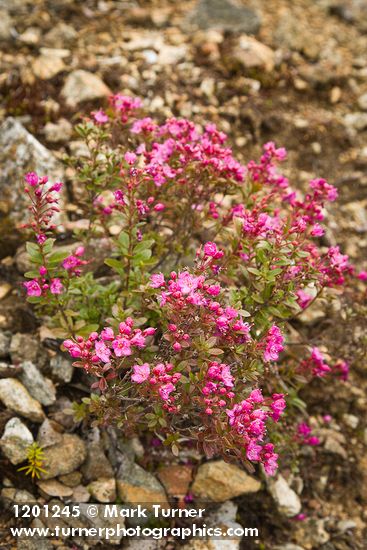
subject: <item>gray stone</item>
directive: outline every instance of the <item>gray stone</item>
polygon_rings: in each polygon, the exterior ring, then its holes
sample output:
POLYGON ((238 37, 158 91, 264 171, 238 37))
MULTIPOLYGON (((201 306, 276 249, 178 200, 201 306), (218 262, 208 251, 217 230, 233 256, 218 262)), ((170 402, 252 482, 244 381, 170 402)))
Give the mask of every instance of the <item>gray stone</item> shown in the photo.
POLYGON ((122 501, 128 504, 139 503, 159 503, 163 505, 167 504, 167 498, 163 487, 155 477, 138 465, 128 460, 127 460, 120 467, 116 481, 118 494, 122 501))
POLYGON ((43 376, 41 373, 33 363, 29 361, 26 361, 21 364, 23 370, 20 376, 20 379, 27 388, 31 396, 33 397, 43 405, 48 406, 52 404, 56 401, 56 390, 51 380, 43 376))
POLYGON ((7 357, 10 351, 10 334, 8 334, 2 331, 0 331, 0 358, 4 358, 7 357))
POLYGON ((67 141, 72 137, 73 128, 69 121, 61 117, 56 123, 49 122, 45 125, 44 132, 47 141, 52 143, 63 142, 67 141))
POLYGON ((51 79, 55 76, 66 69, 65 65, 62 58, 59 56, 52 53, 43 54, 38 57, 33 61, 32 68, 34 75, 39 79, 43 80, 47 80, 51 79))
POLYGON ((62 437, 63 428, 56 422, 47 418, 46 418, 40 427, 38 432, 37 439, 39 445, 43 448, 49 447, 62 442, 63 435, 62 437))
MULTIPOLYGON (((0 125, 0 163, 2 167, 0 175, 0 191, 2 206, 5 213, 5 221, 9 218, 10 225, 9 232, 13 225, 27 221, 27 217, 29 201, 24 192, 24 174, 32 170, 42 175, 48 175, 50 184, 63 180, 64 172, 62 165, 56 159, 53 154, 49 151, 29 133, 17 119, 9 117, 0 125)), ((54 216, 55 223, 60 222, 60 216, 54 216)))
POLYGON ((27 451, 29 447, 34 441, 33 436, 29 429, 23 424, 19 418, 15 417, 6 422, 4 433, 0 441, 0 447, 3 453, 10 461, 10 462, 15 465, 20 463, 27 459, 27 451))
POLYGON ((357 525, 355 521, 351 520, 342 520, 337 523, 337 528, 339 532, 343 533, 350 530, 356 529, 357 525))
POLYGON ((95 74, 80 69, 74 71, 68 75, 60 94, 65 98, 66 103, 71 107, 74 107, 82 102, 96 99, 100 99, 104 97, 109 96, 112 92, 100 78, 100 77, 95 74))
POLYGON ((256 34, 260 27, 261 21, 259 15, 252 10, 244 6, 240 6, 229 0, 200 0, 190 17, 192 23, 203 29, 209 29, 213 28, 223 30, 234 31, 249 34, 256 34))
POLYGON ((45 416, 40 403, 34 399, 20 381, 13 378, 8 378, 0 380, 0 399, 7 408, 18 414, 36 422, 41 422, 44 420, 45 416))
POLYGON ((57 354, 50 361, 50 366, 49 373, 51 377, 60 382, 67 383, 71 381, 73 374, 74 368, 71 361, 67 358, 61 355, 57 354))
POLYGON ((89 440, 87 444, 87 457, 82 469, 83 476, 87 482, 95 481, 101 478, 114 478, 114 472, 110 463, 104 451, 99 429, 95 427, 91 431, 89 435, 89 440))
POLYGON ((60 442, 50 447, 44 448, 44 462, 43 467, 47 472, 41 474, 41 479, 49 479, 70 473, 78 469, 84 461, 86 456, 86 452, 85 443, 76 434, 63 434, 60 442))
POLYGON ((301 508, 301 503, 299 498, 295 492, 290 487, 285 479, 279 474, 276 479, 268 479, 268 485, 269 491, 276 503, 278 509, 280 513, 288 517, 292 517, 296 515, 300 512, 301 508))
POLYGON ((39 342, 37 338, 31 334, 21 333, 17 333, 12 336, 10 347, 10 353, 12 361, 15 364, 21 363, 23 361, 31 361, 35 362, 37 358, 39 351, 39 342))

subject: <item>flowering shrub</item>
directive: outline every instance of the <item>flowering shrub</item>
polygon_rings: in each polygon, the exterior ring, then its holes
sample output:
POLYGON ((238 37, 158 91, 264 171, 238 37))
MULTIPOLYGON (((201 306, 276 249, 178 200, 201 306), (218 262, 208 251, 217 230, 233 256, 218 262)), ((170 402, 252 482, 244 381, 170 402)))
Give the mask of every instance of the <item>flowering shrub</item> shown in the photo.
POLYGON ((226 143, 227 137, 211 123, 201 129, 188 120, 171 118, 161 124, 142 114, 142 101, 118 94, 111 98, 109 109, 96 111, 75 129, 87 145, 88 155, 68 160, 80 189, 79 214, 88 224, 79 223, 71 251, 56 250, 52 215, 56 210, 61 184, 48 185, 47 178, 26 174, 26 190, 31 200, 31 220, 27 227, 34 231, 35 242, 26 244, 34 268, 25 275, 31 280, 24 283, 29 300, 54 320, 53 324, 66 338, 64 346, 78 366, 94 377, 94 393, 88 407, 101 423, 115 423, 129 433, 149 428, 176 452, 181 443, 194 439, 208 456, 219 454, 249 463, 261 463, 270 476, 276 471, 278 457, 272 441, 284 442, 278 426, 288 405, 288 429, 299 443, 318 444, 305 423, 291 428, 293 406, 303 407, 296 390, 314 377, 348 377, 348 365, 344 360, 330 366, 317 347, 300 346, 298 362, 288 350, 287 323, 311 305, 327 287, 341 286, 352 269, 338 247, 320 247, 325 203, 337 199, 337 190, 323 179, 313 179, 305 196, 294 191, 277 167, 286 157, 286 150, 267 142, 259 162, 239 163, 226 143), (103 243, 105 271, 102 278, 91 264, 98 241, 103 243))

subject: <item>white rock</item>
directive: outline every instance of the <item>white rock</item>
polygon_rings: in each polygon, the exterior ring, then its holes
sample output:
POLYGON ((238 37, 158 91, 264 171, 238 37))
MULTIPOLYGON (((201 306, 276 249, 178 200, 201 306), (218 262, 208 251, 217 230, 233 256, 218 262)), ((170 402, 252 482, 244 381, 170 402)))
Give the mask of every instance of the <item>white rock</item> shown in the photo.
POLYGON ((116 482, 114 478, 108 479, 101 479, 94 481, 88 485, 88 489, 90 493, 98 502, 105 503, 110 503, 116 501, 116 482))
POLYGON ((65 98, 66 102, 69 106, 74 107, 81 102, 91 100, 102 98, 110 95, 112 92, 101 79, 97 75, 84 70, 79 69, 74 71, 68 75, 60 94, 65 98))
POLYGON ((250 36, 242 35, 238 42, 238 46, 232 51, 232 57, 246 69, 257 68, 262 68, 266 71, 271 71, 274 69, 275 61, 275 55, 272 49, 250 36))
POLYGON ((365 111, 367 111, 367 93, 365 93, 359 97, 358 100, 358 104, 361 109, 365 111))
POLYGON ((276 503, 278 508, 279 512, 289 517, 293 517, 299 513, 301 509, 301 503, 299 498, 295 492, 291 489, 286 481, 282 475, 278 475, 276 479, 268 479, 268 485, 269 491, 276 503))
POLYGON ((45 406, 48 406, 52 404, 56 401, 56 390, 51 380, 43 376, 41 373, 33 363, 29 361, 26 361, 21 364, 23 370, 20 376, 20 380, 28 390, 31 396, 45 406))
POLYGON ((23 424, 19 418, 15 417, 7 422, 3 435, 0 441, 0 447, 2 451, 12 464, 16 465, 27 459, 27 451, 29 447, 34 441, 33 436, 29 429, 23 424))
POLYGON ((31 397, 28 391, 19 380, 12 378, 8 378, 0 380, 0 399, 7 408, 27 418, 36 422, 41 422, 44 420, 45 416, 40 403, 31 397))

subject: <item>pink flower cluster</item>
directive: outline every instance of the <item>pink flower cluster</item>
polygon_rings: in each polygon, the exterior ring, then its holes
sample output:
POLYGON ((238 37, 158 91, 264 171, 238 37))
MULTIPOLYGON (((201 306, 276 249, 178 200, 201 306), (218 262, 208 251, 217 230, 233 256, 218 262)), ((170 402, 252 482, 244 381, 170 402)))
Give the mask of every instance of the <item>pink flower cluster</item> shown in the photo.
POLYGON ((166 410, 171 413, 177 412, 178 408, 174 405, 175 396, 171 395, 176 389, 177 384, 181 378, 182 374, 177 372, 173 373, 174 365, 170 363, 159 363, 151 369, 150 365, 147 362, 142 365, 137 364, 133 366, 133 374, 130 376, 132 381, 138 384, 143 384, 144 382, 148 382, 153 392, 157 393, 164 402, 163 407, 166 410))
POLYGON ((230 370, 230 366, 226 364, 214 361, 209 363, 205 378, 205 384, 202 390, 202 392, 205 397, 204 402, 206 406, 205 412, 209 415, 213 415, 213 410, 218 407, 225 407, 227 404, 226 398, 230 400, 235 397, 235 393, 231 390, 234 386, 234 378, 230 370))
POLYGON ((81 259, 85 252, 84 246, 79 246, 74 252, 73 254, 67 257, 62 261, 62 265, 65 270, 71 275, 76 276, 81 276, 81 271, 80 267, 87 264, 87 261, 81 259))
POLYGON ((104 390, 107 386, 105 378, 105 373, 110 371, 107 379, 115 375, 115 368, 111 363, 116 364, 116 360, 133 355, 136 351, 144 348, 148 337, 154 335, 156 329, 151 327, 142 330, 138 328, 134 329, 134 321, 129 317, 124 321, 119 324, 118 333, 115 334, 114 330, 110 327, 104 328, 100 333, 92 332, 86 340, 82 337, 78 337, 74 340, 65 340, 63 344, 73 358, 80 358, 81 364, 77 363, 77 366, 81 366, 101 378, 99 385, 99 389, 104 390))
POLYGON ((118 94, 112 95, 109 99, 111 105, 120 116, 121 122, 126 123, 132 117, 136 115, 136 111, 140 109, 143 105, 141 99, 123 95, 119 93, 118 94))
POLYGON ((284 349, 283 342, 284 344, 284 338, 279 328, 274 324, 269 330, 266 336, 265 341, 264 360, 267 362, 273 361, 277 361, 279 357, 279 353, 284 349))
POLYGON ((29 196, 31 203, 29 207, 31 215, 33 221, 28 224, 21 226, 25 228, 30 227, 35 233, 38 244, 43 244, 47 238, 46 233, 56 228, 51 223, 52 218, 56 212, 60 212, 58 206, 59 198, 57 194, 61 191, 63 183, 59 182, 49 185, 47 176, 40 177, 34 172, 30 172, 25 175, 26 186, 24 190, 29 196))
POLYGON ((267 474, 273 476, 277 468, 277 462, 278 456, 274 451, 274 446, 269 443, 263 443, 266 436, 266 423, 271 417, 276 423, 286 406, 283 394, 274 394, 269 406, 263 396, 261 390, 256 389, 252 391, 248 398, 236 404, 230 409, 226 410, 229 420, 229 424, 232 430, 243 438, 243 444, 246 449, 246 456, 251 461, 262 463, 267 474))
POLYGON ((316 446, 320 444, 320 441, 318 437, 310 435, 312 434, 312 428, 306 423, 302 423, 298 425, 297 432, 298 440, 303 444, 312 446, 316 446))
POLYGON ((59 278, 52 278, 49 280, 43 277, 39 277, 41 278, 30 280, 32 281, 23 282, 23 286, 26 288, 27 296, 35 297, 39 297, 45 295, 49 292, 54 295, 62 294, 64 291, 64 286, 59 278))

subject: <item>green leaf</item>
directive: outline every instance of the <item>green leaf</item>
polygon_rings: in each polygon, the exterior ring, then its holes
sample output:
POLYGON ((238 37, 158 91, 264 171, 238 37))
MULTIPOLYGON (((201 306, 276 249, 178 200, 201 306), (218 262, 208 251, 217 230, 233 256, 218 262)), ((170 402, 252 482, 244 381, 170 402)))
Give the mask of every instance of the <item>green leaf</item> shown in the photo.
POLYGON ((123 266, 120 261, 117 260, 112 258, 106 258, 104 262, 106 265, 114 269, 118 274, 123 275, 125 271, 124 267, 123 266))

